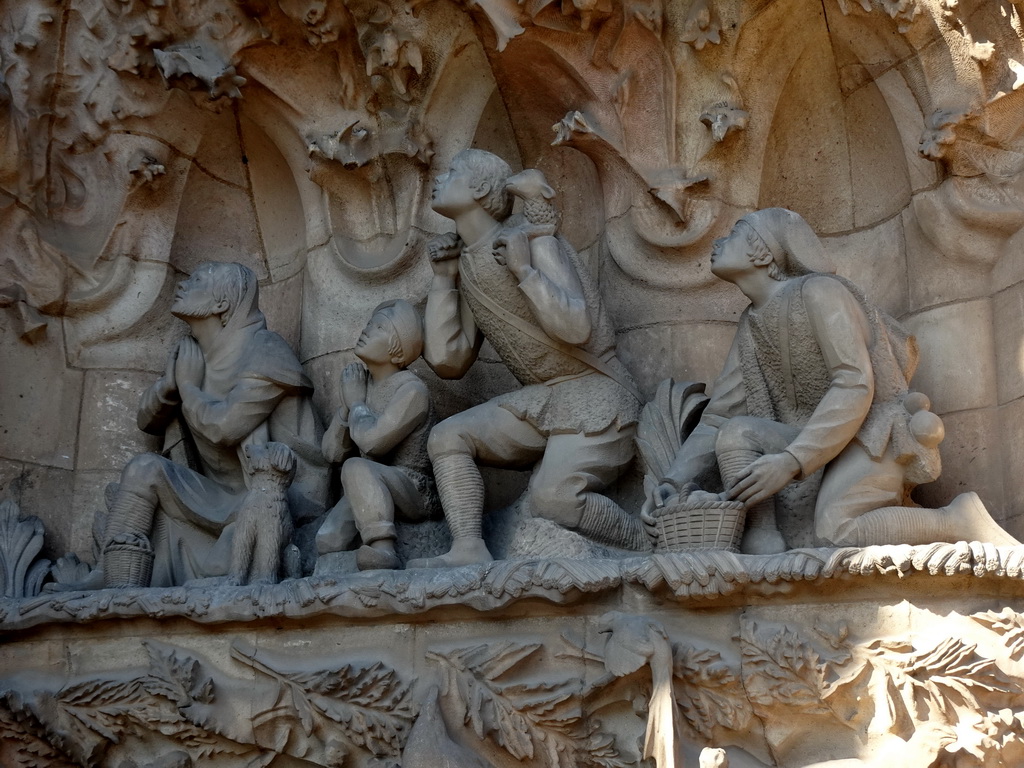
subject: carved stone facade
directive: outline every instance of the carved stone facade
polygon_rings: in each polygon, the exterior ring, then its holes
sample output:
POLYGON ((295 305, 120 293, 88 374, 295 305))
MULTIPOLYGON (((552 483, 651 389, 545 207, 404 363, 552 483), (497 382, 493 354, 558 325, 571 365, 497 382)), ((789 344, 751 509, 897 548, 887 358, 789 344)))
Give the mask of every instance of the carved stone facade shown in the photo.
MULTIPOLYGON (((494 766, 1015 766, 1024 763, 1024 547, 1024 341, 1024 4, 1015 0, 10 0, 0 10, 0 765, 28 766, 494 766), (702 529, 672 530, 657 490, 685 456, 735 339, 750 327, 746 282, 711 270, 712 245, 754 212, 775 207, 799 213, 874 324, 914 335, 921 360, 898 396, 909 431, 928 449, 899 455, 901 499, 875 506, 979 511, 949 503, 974 491, 1003 532, 841 539, 815 530, 816 472, 789 469, 775 509, 781 545, 754 550, 749 534, 760 514, 718 451, 719 486, 679 472, 679 505, 702 529), (247 296, 254 361, 222 358, 195 316, 179 312, 179 283, 208 262, 238 262, 256 280, 247 296), (504 158, 514 208, 494 214, 488 236, 439 194, 468 148, 504 158), (530 331, 501 315, 502 278, 523 287, 535 266, 569 298, 524 307, 583 305, 588 334, 539 318, 530 331), (218 480, 232 464, 232 500, 182 502, 176 518, 160 493, 123 524, 137 477, 182 470, 218 480), (265 414, 229 438, 197 405, 244 376, 267 383, 265 414), (471 353, 463 370, 437 351, 439 296, 449 277, 471 353), (535 430, 501 455, 482 455, 460 416, 489 403, 486 427, 535 430), (153 391, 152 411, 181 409, 149 435, 136 418, 140 396, 153 391), (282 399, 294 402, 290 423, 267 426, 282 399), (190 441, 198 435, 219 451, 196 457, 190 441), (334 449, 316 450, 333 416, 334 449), (368 489, 357 511, 343 485, 368 489), (539 406, 531 386, 558 392, 539 406), (604 451, 591 468, 573 457, 604 451)), ((215 313, 228 329, 240 301, 215 313)), ((867 439, 854 428, 840 448, 867 439)))

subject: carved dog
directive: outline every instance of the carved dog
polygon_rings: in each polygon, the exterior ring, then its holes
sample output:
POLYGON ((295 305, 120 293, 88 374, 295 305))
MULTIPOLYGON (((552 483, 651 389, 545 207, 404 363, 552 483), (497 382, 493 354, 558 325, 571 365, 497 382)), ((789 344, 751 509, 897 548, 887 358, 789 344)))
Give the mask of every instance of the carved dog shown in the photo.
POLYGON ((243 448, 249 469, 249 488, 237 513, 228 582, 237 585, 251 583, 275 583, 278 579, 283 548, 289 544, 293 527, 286 494, 295 474, 296 459, 290 448, 280 443, 271 442, 264 444, 249 444, 243 448))

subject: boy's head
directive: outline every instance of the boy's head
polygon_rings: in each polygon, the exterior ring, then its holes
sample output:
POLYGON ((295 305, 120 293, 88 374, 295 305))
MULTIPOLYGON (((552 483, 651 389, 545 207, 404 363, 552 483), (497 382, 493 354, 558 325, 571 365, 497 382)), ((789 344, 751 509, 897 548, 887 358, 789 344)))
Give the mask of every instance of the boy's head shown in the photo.
POLYGON ((772 279, 781 281, 815 272, 834 273, 835 270, 818 237, 799 214, 782 208, 768 208, 747 214, 739 219, 728 236, 715 241, 712 251, 711 269, 716 276, 733 282, 748 271, 764 268, 772 279))
POLYGON ((405 300, 398 299, 382 303, 375 309, 356 343, 355 355, 368 364, 390 362, 401 368, 405 368, 420 356, 423 346, 422 322, 418 312, 405 300))
POLYGON ((506 181, 513 174, 510 166, 503 160, 492 153, 476 149, 466 149, 455 156, 448 171, 435 179, 432 196, 432 208, 437 212, 450 218, 454 218, 478 205, 497 221, 502 221, 510 215, 514 200, 506 189, 506 181))

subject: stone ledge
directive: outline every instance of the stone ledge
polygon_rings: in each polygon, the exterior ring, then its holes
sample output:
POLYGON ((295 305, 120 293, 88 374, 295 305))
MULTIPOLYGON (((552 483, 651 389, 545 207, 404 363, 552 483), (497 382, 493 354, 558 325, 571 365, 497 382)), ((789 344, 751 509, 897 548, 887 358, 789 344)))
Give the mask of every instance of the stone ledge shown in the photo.
MULTIPOLYGON (((298 618, 331 615, 357 619, 420 615, 441 607, 462 606, 484 613, 500 611, 522 600, 541 600, 556 605, 573 604, 585 595, 598 596, 632 587, 698 607, 767 597, 794 590, 800 583, 842 580, 850 587, 877 585, 879 577, 886 581, 936 576, 1011 582, 1010 594, 1024 598, 1024 547, 1001 547, 975 542, 915 546, 901 545, 832 549, 800 549, 773 556, 749 556, 714 550, 619 559, 514 559, 448 570, 378 571, 286 581, 276 585, 238 587, 210 586, 53 593, 25 600, 0 600, 0 632, 12 632, 46 624, 83 623, 109 619, 151 618, 160 619, 183 618, 201 624, 250 621, 274 617, 298 618)), ((835 600, 831 590, 821 599, 835 600)))

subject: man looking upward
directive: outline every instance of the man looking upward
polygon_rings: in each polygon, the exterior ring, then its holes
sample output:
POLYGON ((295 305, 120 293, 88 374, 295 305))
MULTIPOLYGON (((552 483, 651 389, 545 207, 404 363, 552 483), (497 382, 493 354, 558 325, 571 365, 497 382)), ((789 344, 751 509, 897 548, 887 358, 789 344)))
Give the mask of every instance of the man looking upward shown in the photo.
POLYGON ((634 457, 633 436, 640 406, 632 379, 615 355, 614 331, 602 309, 596 285, 565 240, 550 234, 529 238, 524 230, 511 226, 512 199, 506 186, 512 170, 501 158, 481 150, 465 150, 453 159, 450 170, 435 181, 432 209, 455 221, 456 235, 443 236, 431 244, 429 253, 434 274, 426 305, 424 358, 441 378, 459 378, 467 372, 486 337, 523 387, 448 418, 433 429, 427 444, 442 505, 454 539, 450 552, 439 557, 410 562, 409 567, 445 567, 490 561, 492 557, 480 535, 485 488, 477 465, 517 468, 535 466, 528 490, 533 515, 543 517, 606 544, 637 550, 650 548, 639 520, 601 493, 634 457))
POLYGON ((917 343, 897 323, 868 302, 857 287, 832 273, 819 239, 797 213, 774 207, 742 216, 729 236, 714 243, 710 265, 716 276, 737 286, 751 302, 740 319, 734 342, 700 422, 684 442, 664 482, 652 491, 643 511, 649 515, 694 481, 705 484, 717 471, 726 498, 743 501, 748 511, 741 551, 752 555, 782 552, 787 547, 776 525, 775 495, 796 479, 806 479, 823 469, 815 509, 816 536, 834 545, 917 544, 974 540, 1002 544, 1018 543, 994 522, 976 494, 964 493, 940 510, 915 507, 908 497, 914 486, 939 477, 938 445, 943 435, 941 421, 928 411, 928 398, 907 388, 917 364, 917 343))
MULTIPOLYGON (((287 445, 296 455, 298 472, 287 493, 292 516, 302 521, 323 511, 327 487, 326 466, 319 457, 319 431, 310 400, 312 385, 285 339, 267 329, 264 314, 258 309, 258 286, 255 274, 242 264, 203 263, 178 287, 170 312, 187 323, 191 332, 172 350, 165 372, 142 396, 137 417, 139 429, 161 436, 177 418, 195 449, 194 468, 177 463, 157 453, 136 455, 123 470, 117 492, 110 503, 104 535, 105 549, 116 537, 130 535, 150 539, 155 553, 151 586, 182 584, 189 579, 225 575, 229 562, 231 524, 246 492, 246 469, 242 450, 245 444, 275 441, 287 445)), ((105 586, 150 586, 128 580, 112 570, 110 557, 104 556, 105 586)))

